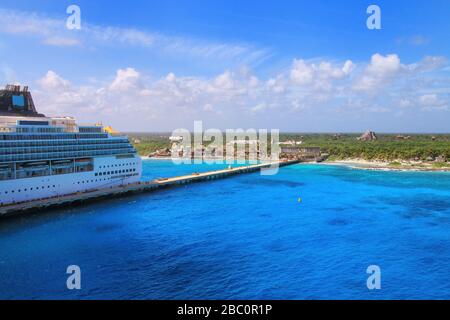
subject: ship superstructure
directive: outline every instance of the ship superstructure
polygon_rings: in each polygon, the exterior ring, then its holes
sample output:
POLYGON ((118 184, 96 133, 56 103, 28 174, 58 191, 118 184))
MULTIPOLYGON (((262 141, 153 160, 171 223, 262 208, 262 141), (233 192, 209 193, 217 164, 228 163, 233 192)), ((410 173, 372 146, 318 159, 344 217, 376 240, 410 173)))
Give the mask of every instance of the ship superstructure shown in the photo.
POLYGON ((108 133, 101 125, 82 126, 77 124, 74 118, 68 117, 48 117, 37 112, 31 95, 27 87, 8 85, 4 90, 0 90, 0 205, 24 202, 37 199, 42 199, 119 186, 139 182, 141 175, 141 160, 126 136, 108 133))

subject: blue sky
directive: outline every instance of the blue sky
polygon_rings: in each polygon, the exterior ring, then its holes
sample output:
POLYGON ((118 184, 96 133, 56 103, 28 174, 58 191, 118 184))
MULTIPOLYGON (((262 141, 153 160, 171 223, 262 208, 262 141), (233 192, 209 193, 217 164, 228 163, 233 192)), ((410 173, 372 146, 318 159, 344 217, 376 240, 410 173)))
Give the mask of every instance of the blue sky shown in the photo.
POLYGON ((123 130, 144 131, 161 131, 184 127, 191 128, 194 120, 204 120, 204 127, 231 128, 277 128, 283 131, 320 131, 335 132, 372 130, 390 132, 447 132, 450 115, 449 64, 450 1, 445 1, 218 1, 195 0, 187 1, 33 1, 0 1, 0 79, 2 83, 17 82, 30 85, 34 92, 39 109, 49 115, 72 114, 84 122, 102 121, 123 130), (65 29, 66 9, 71 3, 81 7, 82 30, 65 29), (368 30, 366 26, 366 9, 371 3, 381 7, 382 30, 368 30))

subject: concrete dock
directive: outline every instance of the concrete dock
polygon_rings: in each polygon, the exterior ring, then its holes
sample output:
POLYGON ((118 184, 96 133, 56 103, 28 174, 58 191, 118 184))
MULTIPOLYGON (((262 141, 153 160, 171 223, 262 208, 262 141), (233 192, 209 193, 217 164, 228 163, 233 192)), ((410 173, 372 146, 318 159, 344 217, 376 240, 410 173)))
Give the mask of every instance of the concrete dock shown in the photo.
POLYGON ((104 198, 109 198, 129 194, 133 194, 153 191, 159 189, 184 185, 190 183, 221 179, 239 174, 250 173, 269 168, 274 165, 281 167, 298 163, 298 160, 293 160, 289 161, 282 161, 252 165, 220 170, 175 177, 156 180, 103 189, 89 191, 81 193, 72 194, 44 199, 40 199, 27 202, 7 205, 0 207, 0 217, 15 215, 22 213, 44 210, 49 208, 60 207, 87 202, 104 198))

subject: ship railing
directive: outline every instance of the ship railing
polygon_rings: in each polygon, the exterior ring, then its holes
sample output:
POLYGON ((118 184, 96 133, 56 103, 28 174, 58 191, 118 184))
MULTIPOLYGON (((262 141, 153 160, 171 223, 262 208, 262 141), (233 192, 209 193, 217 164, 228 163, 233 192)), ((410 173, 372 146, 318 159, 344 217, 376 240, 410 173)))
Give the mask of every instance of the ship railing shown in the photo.
POLYGON ((50 160, 61 159, 74 158, 85 157, 104 156, 121 154, 125 153, 136 154, 136 150, 131 148, 122 148, 124 149, 119 149, 92 151, 70 152, 63 152, 45 153, 30 155, 32 154, 18 155, 4 155, 0 156, 0 162, 14 162, 18 161, 41 160, 50 160))
POLYGON ((119 143, 112 145, 103 144, 81 145, 54 146, 44 146, 22 147, 4 148, 0 148, 0 155, 15 154, 23 154, 51 152, 72 152, 79 151, 102 150, 106 150, 128 148, 132 148, 131 144, 127 143, 119 143))
POLYGON ((22 147, 31 147, 54 146, 60 146, 99 145, 108 145, 127 144, 131 145, 127 139, 68 139, 66 140, 16 140, 18 141, 10 140, 6 140, 0 141, 0 148, 7 148, 18 147, 19 144, 21 148, 22 147))

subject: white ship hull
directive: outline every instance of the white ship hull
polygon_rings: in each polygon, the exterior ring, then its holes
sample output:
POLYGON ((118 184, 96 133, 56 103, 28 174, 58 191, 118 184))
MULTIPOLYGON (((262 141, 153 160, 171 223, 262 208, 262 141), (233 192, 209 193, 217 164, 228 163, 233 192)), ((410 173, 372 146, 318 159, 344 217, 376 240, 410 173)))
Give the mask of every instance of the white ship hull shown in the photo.
POLYGON ((141 160, 139 156, 135 156, 131 158, 117 158, 114 156, 107 156, 94 158, 94 169, 88 172, 74 173, 55 175, 0 181, 0 205, 4 205, 54 197, 82 192, 108 188, 139 182, 142 172, 141 160))

